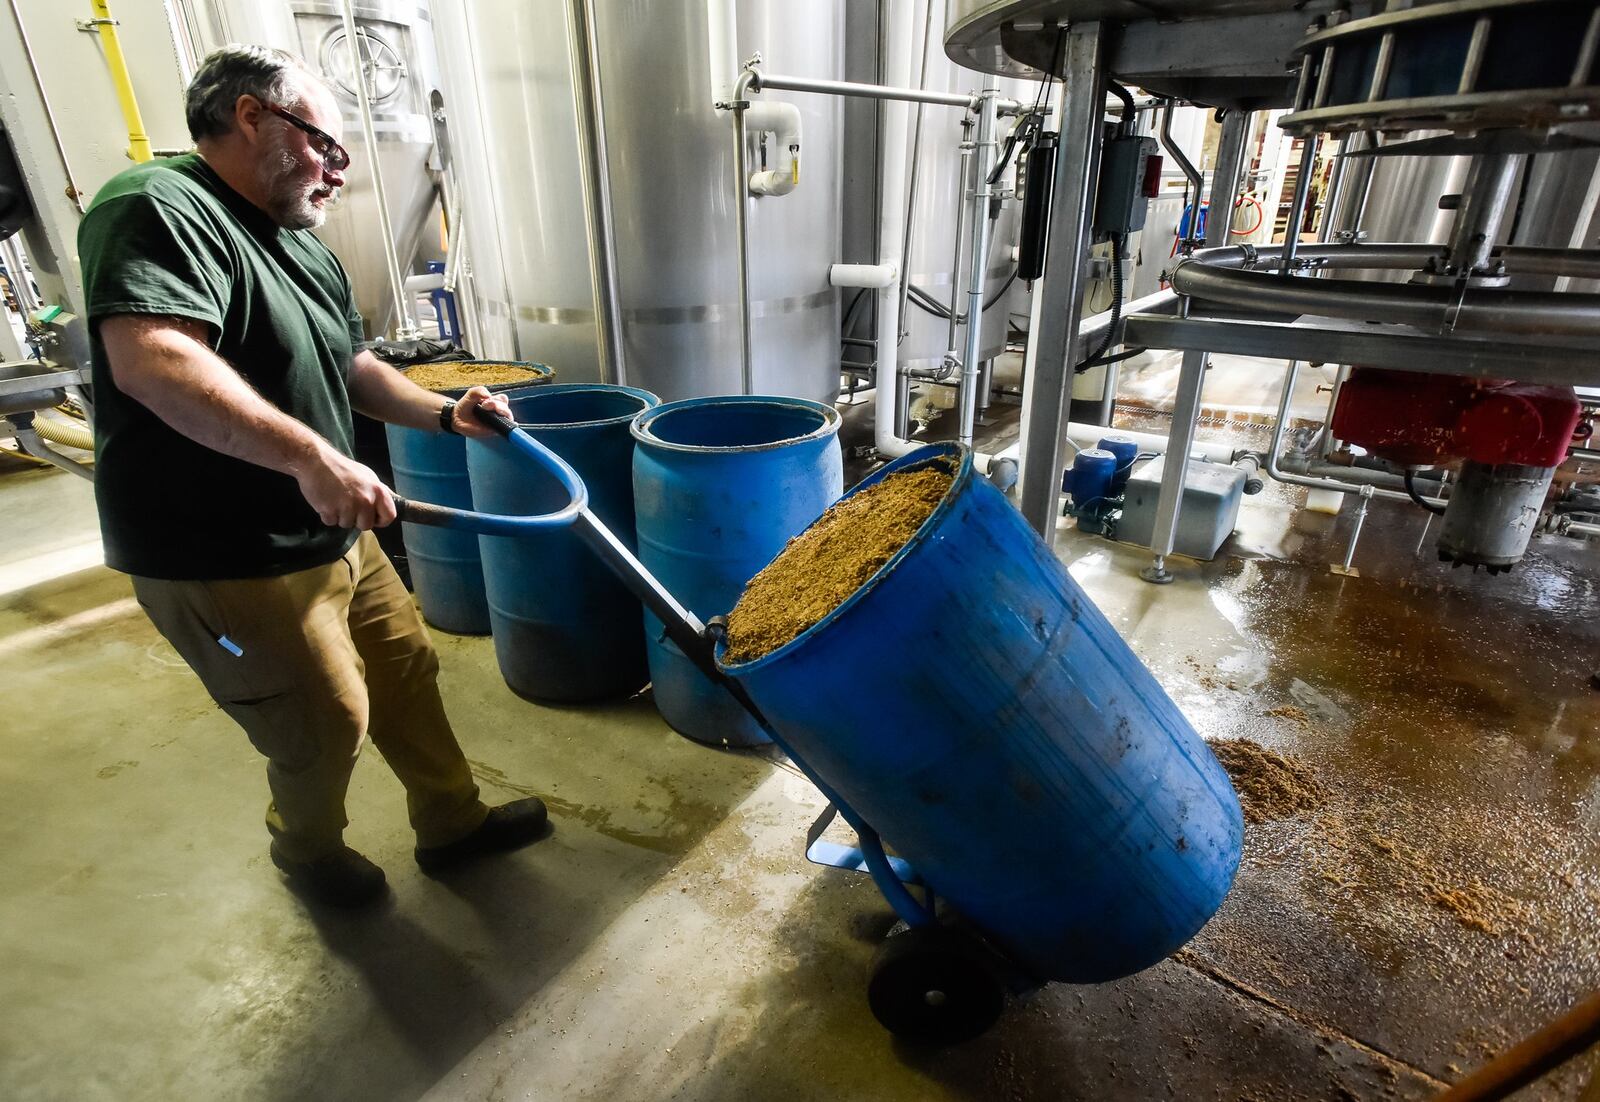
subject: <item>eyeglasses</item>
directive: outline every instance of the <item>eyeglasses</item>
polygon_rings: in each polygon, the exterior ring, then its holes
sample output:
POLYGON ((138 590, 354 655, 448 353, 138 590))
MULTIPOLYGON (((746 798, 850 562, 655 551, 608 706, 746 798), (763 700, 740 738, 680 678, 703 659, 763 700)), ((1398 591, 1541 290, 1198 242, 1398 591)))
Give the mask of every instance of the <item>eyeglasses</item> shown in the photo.
POLYGON ((308 143, 321 161, 326 171, 341 172, 350 165, 350 157, 346 149, 329 134, 290 111, 276 104, 265 104, 266 109, 302 131, 308 136, 308 143))

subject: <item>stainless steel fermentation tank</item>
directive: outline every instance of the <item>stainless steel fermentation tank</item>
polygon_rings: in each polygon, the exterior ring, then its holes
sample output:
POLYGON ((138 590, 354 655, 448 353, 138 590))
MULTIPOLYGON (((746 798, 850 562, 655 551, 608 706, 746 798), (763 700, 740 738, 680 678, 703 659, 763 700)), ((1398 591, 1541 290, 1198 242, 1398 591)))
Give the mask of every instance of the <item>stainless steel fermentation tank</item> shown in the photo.
MULTIPOLYGON (((912 107, 905 156, 916 168, 906 270, 909 282, 948 308, 953 288, 959 287, 958 312, 966 312, 967 253, 952 274, 958 205, 965 201, 960 177, 963 111, 952 107, 924 106, 920 144, 916 137, 916 107, 912 107)), ((980 359, 990 360, 1004 351, 1008 312, 1026 311, 1026 286, 1018 282, 1001 292, 1014 271, 1020 203, 1007 199, 990 224, 990 263, 987 271, 985 301, 995 304, 984 312, 980 359)), ((912 69, 922 87, 935 92, 971 93, 982 87, 983 75, 953 64, 944 52, 940 38, 946 17, 945 0, 928 0, 932 7, 931 33, 925 61, 919 39, 912 69)), ((950 346, 948 322, 909 299, 900 319, 905 336, 899 347, 900 367, 918 371, 938 368, 950 346)), ((1038 91, 1037 83, 1016 79, 1001 80, 1000 96, 1030 103, 1038 91)), ((877 203, 876 187, 861 180, 845 194, 846 205, 877 203)), ((1014 155, 998 185, 1005 190, 1013 190, 1017 159, 1014 155)), ((851 37, 846 51, 872 49, 873 41, 851 37)), ((919 37, 924 23, 925 8, 914 17, 919 37)), ((1002 127, 1002 140, 1015 120, 1002 127)), ((961 352, 961 334, 953 351, 961 352)), ((882 73, 870 79, 882 83, 882 73)), ((859 71, 852 57, 851 69, 859 71)))
MULTIPOLYGON (((395 323, 393 300, 378 222, 377 200, 368 164, 341 4, 327 0, 291 0, 287 3, 244 0, 172 0, 180 42, 199 59, 218 46, 238 41, 282 48, 298 55, 332 87, 339 101, 344 124, 343 142, 352 157, 346 185, 317 234, 337 255, 347 270, 369 335, 384 335, 395 323)), ((437 80, 431 21, 427 6, 414 0, 359 0, 354 9, 360 51, 372 67, 371 97, 374 129, 402 276, 412 271, 412 259, 434 259, 440 255, 435 180, 430 170, 434 144, 427 99, 437 80)))
MULTIPOLYGON (((731 121, 714 107, 709 19, 705 0, 610 0, 593 4, 627 379, 669 400, 742 390, 731 121)), ((486 353, 551 363, 565 382, 600 378, 564 3, 559 0, 434 0, 445 115, 466 204, 465 229, 484 325, 486 353)), ((753 197, 748 210, 754 390, 832 402, 838 393, 839 293, 827 281, 840 239, 840 104, 834 97, 780 94, 761 98, 795 103, 801 114, 800 184, 789 195, 753 197)), ((758 50, 772 69, 833 79, 843 75, 842 3, 743 0, 737 6, 739 60, 758 50)), ((750 172, 777 166, 783 153, 751 132, 746 145, 750 172)))

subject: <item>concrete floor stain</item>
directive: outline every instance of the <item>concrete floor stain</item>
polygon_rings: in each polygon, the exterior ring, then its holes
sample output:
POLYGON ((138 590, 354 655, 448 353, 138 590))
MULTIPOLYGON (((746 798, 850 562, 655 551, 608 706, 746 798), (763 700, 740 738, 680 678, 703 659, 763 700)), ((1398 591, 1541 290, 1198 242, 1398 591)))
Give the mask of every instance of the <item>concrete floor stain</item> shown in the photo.
POLYGON ((613 840, 661 854, 679 855, 712 824, 726 817, 727 808, 702 801, 682 797, 668 784, 657 785, 669 797, 665 807, 655 809, 641 802, 634 805, 634 810, 648 813, 663 824, 663 831, 655 833, 622 825, 613 809, 583 804, 563 798, 551 791, 511 780, 503 771, 476 760, 468 759, 473 774, 484 782, 522 797, 537 797, 544 801, 558 827, 562 820, 573 820, 613 840))

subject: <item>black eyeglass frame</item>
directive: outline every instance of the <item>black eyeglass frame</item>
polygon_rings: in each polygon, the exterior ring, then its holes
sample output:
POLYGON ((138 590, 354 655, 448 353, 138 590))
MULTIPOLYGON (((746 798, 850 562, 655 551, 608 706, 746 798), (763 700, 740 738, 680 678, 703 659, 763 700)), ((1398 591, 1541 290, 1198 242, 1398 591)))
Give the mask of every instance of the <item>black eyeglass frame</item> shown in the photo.
POLYGON ((264 108, 306 133, 311 140, 311 147, 320 159, 325 170, 335 172, 342 172, 350 165, 350 156, 348 151, 330 135, 293 112, 277 104, 265 103, 264 108))

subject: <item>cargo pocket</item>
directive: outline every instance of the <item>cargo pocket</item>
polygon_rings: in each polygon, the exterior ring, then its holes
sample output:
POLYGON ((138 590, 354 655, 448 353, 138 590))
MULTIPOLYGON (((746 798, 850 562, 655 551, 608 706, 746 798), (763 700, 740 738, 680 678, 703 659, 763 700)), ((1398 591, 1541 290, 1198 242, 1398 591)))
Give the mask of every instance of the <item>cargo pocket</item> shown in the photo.
POLYGON ((180 582, 135 578, 136 600, 160 632, 200 679, 216 702, 270 695, 271 689, 260 683, 229 633, 229 626, 217 602, 203 582, 180 582))
POLYGON ((207 582, 174 582, 135 577, 133 595, 156 628, 190 666, 213 699, 226 711, 230 705, 267 702, 289 688, 265 646, 258 646, 258 640, 239 641, 225 605, 207 582))
POLYGON ((288 690, 261 696, 217 701, 222 709, 243 729, 256 750, 287 772, 298 773, 312 767, 320 752, 320 742, 304 719, 302 694, 288 690))

